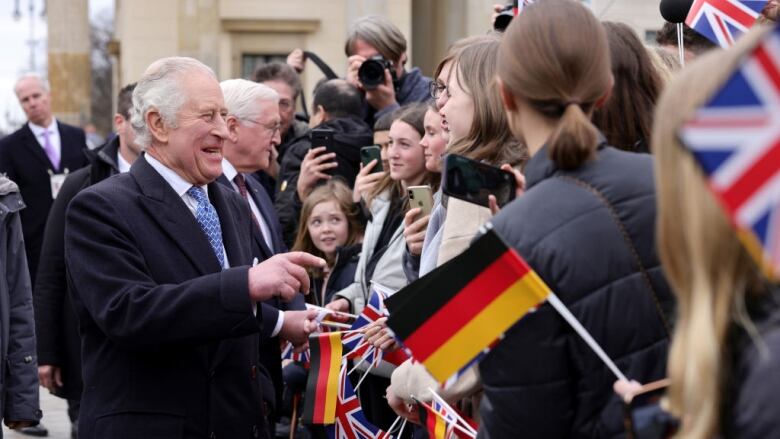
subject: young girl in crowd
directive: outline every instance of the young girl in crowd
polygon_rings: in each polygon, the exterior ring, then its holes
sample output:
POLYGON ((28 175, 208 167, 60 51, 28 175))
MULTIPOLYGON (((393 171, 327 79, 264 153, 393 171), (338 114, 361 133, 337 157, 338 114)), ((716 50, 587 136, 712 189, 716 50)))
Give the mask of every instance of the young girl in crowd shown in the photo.
POLYGON ((361 221, 362 217, 358 206, 352 202, 352 192, 340 179, 331 179, 311 192, 302 205, 301 216, 293 250, 307 252, 321 257, 327 261, 327 267, 323 270, 312 273, 311 291, 307 298, 311 303, 321 306, 329 303, 334 293, 344 288, 353 282, 362 240, 363 228, 361 221))
POLYGON ((658 188, 659 251, 664 268, 678 300, 678 310, 668 368, 671 384, 668 390, 668 407, 681 421, 680 437, 700 439, 717 437, 751 439, 780 437, 780 418, 777 414, 777 400, 780 389, 780 288, 765 278, 739 240, 720 204, 708 188, 709 184, 691 152, 680 143, 678 135, 682 124, 710 99, 734 71, 738 63, 773 28, 762 28, 743 36, 731 50, 709 54, 684 69, 663 94, 658 107, 653 134, 653 151, 658 161, 655 180, 658 188))
MULTIPOLYGON (((655 251, 655 203, 652 156, 621 151, 608 146, 589 118, 609 94, 611 85, 609 48, 604 28, 586 5, 570 0, 547 0, 530 5, 510 24, 502 40, 498 64, 498 84, 512 133, 526 144, 532 157, 525 168, 526 194, 502 209, 492 221, 495 231, 522 256, 600 344, 625 375, 646 383, 663 378, 669 343, 669 309, 674 303, 655 251)), ((484 394, 481 409, 481 438, 530 437, 612 438, 624 435, 620 398, 612 392, 613 376, 600 359, 548 303, 542 305, 508 330, 503 340, 479 364, 484 394)))

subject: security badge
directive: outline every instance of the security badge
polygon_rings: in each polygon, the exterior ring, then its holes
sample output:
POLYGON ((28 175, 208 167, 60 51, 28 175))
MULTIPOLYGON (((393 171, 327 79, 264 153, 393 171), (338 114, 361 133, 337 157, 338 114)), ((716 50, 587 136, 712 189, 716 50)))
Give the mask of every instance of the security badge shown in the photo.
POLYGON ((55 200, 69 172, 69 168, 64 168, 63 173, 55 174, 50 168, 48 171, 50 178, 50 184, 52 196, 55 200))

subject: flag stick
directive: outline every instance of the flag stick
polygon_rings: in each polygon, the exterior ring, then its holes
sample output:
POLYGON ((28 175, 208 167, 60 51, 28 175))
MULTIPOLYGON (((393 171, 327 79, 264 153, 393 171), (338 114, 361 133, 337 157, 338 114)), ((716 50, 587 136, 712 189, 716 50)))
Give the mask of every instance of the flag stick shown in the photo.
POLYGON ((683 31, 684 33, 683 23, 677 23, 677 32, 678 50, 678 54, 681 67, 685 67, 684 48, 684 44, 683 31))
POLYGON ((408 419, 404 418, 400 428, 399 432, 397 436, 399 438, 401 438, 406 425, 407 425, 407 420, 408 419))
POLYGON ((398 416, 387 430, 388 435, 390 433, 391 433, 394 428, 397 424, 401 418, 401 416, 398 416))
POLYGON ((351 375, 351 373, 355 371, 358 367, 364 363, 366 359, 366 356, 364 355, 357 364, 356 363, 350 371, 348 371, 347 375, 351 375))
POLYGON ((583 326, 554 293, 550 292, 547 300, 572 327, 588 345, 600 358, 616 377, 620 380, 628 381, 624 374, 618 369, 614 363, 606 354, 603 350, 583 326))
POLYGON ((309 309, 314 309, 325 312, 327 314, 331 314, 343 316, 353 319, 357 319, 359 317, 356 315, 340 311, 336 311, 326 308, 311 304, 306 304, 306 308, 309 309))
POLYGON ((364 374, 358 382, 354 389, 354 390, 356 393, 358 389, 364 380, 369 374, 371 367, 369 367, 365 372, 364 374))
POLYGON ((289 439, 294 439, 297 428, 298 419, 297 418, 297 407, 299 403, 300 398, 300 394, 296 393, 293 397, 293 406, 290 427, 290 432, 289 439))
POLYGON ((475 435, 478 433, 474 430, 472 426, 461 417, 459 413, 455 410, 439 395, 430 387, 428 389, 431 393, 433 398, 437 400, 441 404, 449 411, 462 423, 464 427, 470 431, 475 435))
MULTIPOLYGON (((465 434, 470 438, 476 438, 476 433, 466 429, 460 425, 456 422, 457 423, 449 424, 461 432, 465 434)), ((434 413, 434 416, 440 417, 446 421, 446 418, 443 417, 428 404, 412 396, 412 398, 420 404, 427 408, 434 413)), ((458 415, 458 417, 462 422, 462 420, 458 415)))
POLYGON ((322 320, 319 324, 323 326, 333 327, 336 328, 347 329, 351 328, 351 325, 345 324, 343 323, 333 322, 322 320))

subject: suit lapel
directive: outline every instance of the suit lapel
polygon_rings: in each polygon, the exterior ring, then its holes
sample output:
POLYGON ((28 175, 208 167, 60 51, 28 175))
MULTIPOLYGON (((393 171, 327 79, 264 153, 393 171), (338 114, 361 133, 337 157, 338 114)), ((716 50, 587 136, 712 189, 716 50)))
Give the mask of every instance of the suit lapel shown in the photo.
POLYGON ((78 145, 78 140, 74 134, 73 129, 63 125, 62 123, 58 121, 58 128, 60 137, 61 149, 60 169, 64 171, 67 167, 70 173, 81 167, 84 163, 84 152, 83 145, 78 145))
POLYGON ((265 189, 250 176, 247 180, 248 191, 252 197, 271 233, 270 242, 271 240, 274 249, 270 249, 270 256, 276 253, 280 253, 285 250, 281 238, 281 228, 273 204, 265 191, 265 189))
POLYGON ((143 193, 140 200, 147 212, 171 238, 193 264, 201 275, 218 272, 221 268, 212 248, 208 240, 194 216, 184 202, 165 180, 154 169, 142 156, 131 167, 130 173, 135 179, 143 193))
POLYGON ((240 231, 249 232, 250 228, 249 218, 239 214, 243 208, 248 209, 248 207, 241 206, 241 201, 240 197, 228 197, 228 192, 223 192, 222 184, 215 182, 208 185, 210 202, 214 205, 219 217, 222 230, 222 237, 230 266, 248 265, 250 254, 244 251, 242 244, 245 240, 246 235, 240 231))

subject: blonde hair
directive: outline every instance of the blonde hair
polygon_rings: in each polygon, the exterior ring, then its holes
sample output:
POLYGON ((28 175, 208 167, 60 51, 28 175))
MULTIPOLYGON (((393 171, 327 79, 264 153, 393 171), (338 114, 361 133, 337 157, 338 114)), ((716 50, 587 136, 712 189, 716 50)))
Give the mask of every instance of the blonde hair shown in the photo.
POLYGON ((570 0, 546 0, 529 5, 509 26, 502 40, 498 61, 498 75, 509 92, 516 97, 524 99, 534 109, 548 119, 556 122, 557 127, 546 144, 550 157, 559 168, 566 170, 574 169, 595 156, 600 134, 590 121, 589 116, 597 101, 609 91, 612 80, 609 49, 605 29, 588 8, 580 3, 570 0))
POLYGON ((680 436, 687 438, 710 438, 716 436, 720 428, 719 421, 729 414, 721 413, 724 400, 724 385, 730 377, 726 366, 731 362, 727 336, 730 329, 740 324, 749 332, 753 329, 745 312, 745 295, 763 292, 763 281, 756 266, 739 240, 722 208, 708 189, 706 179, 691 153, 680 144, 677 134, 681 126, 727 79, 734 70, 740 58, 757 43, 766 30, 745 35, 733 49, 725 52, 719 50, 704 56, 681 72, 667 87, 656 110, 652 149, 657 160, 655 168, 657 186, 659 255, 666 275, 678 298, 678 315, 668 365, 668 372, 672 382, 668 395, 669 409, 683 421, 680 436))
MULTIPOLYGON (((334 201, 347 219, 349 228, 347 240, 344 246, 349 246, 360 242, 363 232, 363 226, 358 206, 352 200, 352 191, 339 179, 331 179, 316 188, 307 196, 302 205, 296 237, 292 251, 303 251, 327 259, 326 255, 315 246, 308 231, 308 221, 314 208, 320 203, 334 201)), ((328 266, 332 266, 334 260, 327 260, 328 266)), ((322 274, 319 272, 314 275, 322 274)))
POLYGON ((671 81, 677 71, 679 71, 682 67, 678 57, 660 46, 645 46, 652 62, 658 72, 662 82, 662 87, 671 81))

